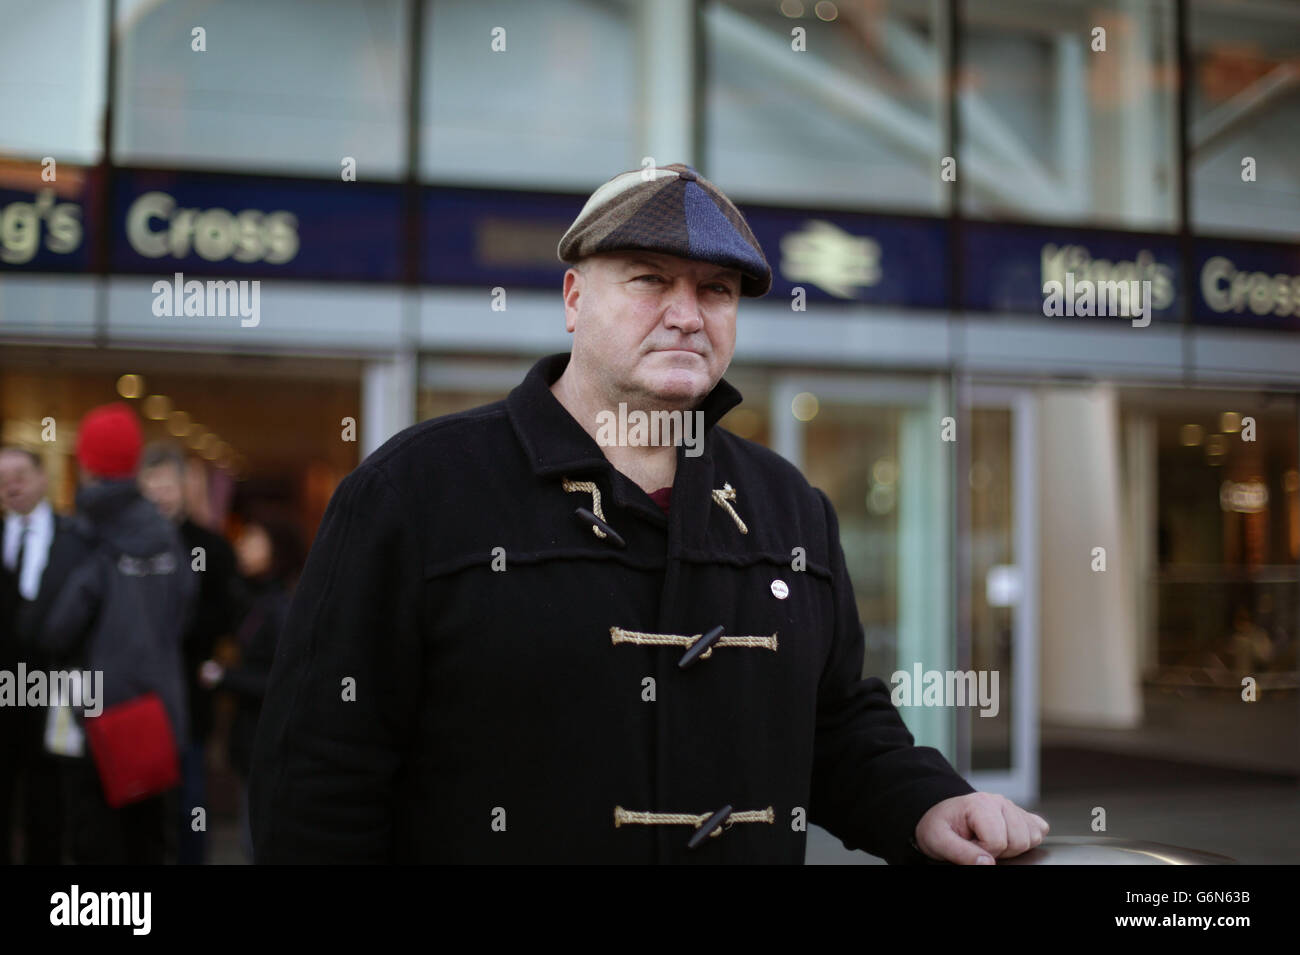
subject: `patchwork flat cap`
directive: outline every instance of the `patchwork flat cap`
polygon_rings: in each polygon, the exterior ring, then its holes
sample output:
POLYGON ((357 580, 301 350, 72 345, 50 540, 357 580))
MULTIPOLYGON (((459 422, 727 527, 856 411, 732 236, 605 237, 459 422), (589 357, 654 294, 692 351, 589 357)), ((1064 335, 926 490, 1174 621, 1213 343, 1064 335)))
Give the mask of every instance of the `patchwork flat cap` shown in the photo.
POLYGON ((592 195, 558 244, 558 258, 569 265, 590 255, 620 251, 643 250, 713 263, 742 272, 741 295, 758 298, 771 288, 771 270, 759 244, 738 208, 714 185, 688 165, 677 163, 666 166, 622 173, 600 186, 592 195))

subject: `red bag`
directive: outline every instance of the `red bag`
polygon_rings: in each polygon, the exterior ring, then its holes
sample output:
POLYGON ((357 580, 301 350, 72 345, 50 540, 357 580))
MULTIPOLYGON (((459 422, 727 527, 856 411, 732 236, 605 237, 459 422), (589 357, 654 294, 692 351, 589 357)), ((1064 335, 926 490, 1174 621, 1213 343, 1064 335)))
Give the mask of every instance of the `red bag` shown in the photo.
POLYGON ((166 712, 159 695, 148 693, 129 701, 107 708, 98 716, 84 718, 84 726, 108 806, 118 808, 162 793, 180 784, 180 774, 177 744, 166 712))

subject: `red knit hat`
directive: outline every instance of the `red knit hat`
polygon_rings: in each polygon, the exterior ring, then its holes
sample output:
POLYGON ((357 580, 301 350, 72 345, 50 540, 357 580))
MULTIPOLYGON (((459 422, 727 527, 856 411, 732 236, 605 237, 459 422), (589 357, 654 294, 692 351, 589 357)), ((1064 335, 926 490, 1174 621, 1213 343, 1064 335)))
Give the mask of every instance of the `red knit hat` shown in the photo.
POLYGON ((124 478, 132 476, 136 469, 143 442, 141 428, 135 413, 122 401, 95 408, 86 414, 80 424, 76 449, 77 460, 82 467, 96 477, 107 478, 124 478))

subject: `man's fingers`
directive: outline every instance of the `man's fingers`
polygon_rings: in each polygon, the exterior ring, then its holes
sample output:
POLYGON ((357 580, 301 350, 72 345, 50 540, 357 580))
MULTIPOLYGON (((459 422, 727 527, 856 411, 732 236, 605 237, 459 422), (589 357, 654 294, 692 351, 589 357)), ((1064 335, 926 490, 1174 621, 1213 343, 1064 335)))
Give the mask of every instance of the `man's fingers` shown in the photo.
POLYGON ((1001 853, 1001 857, 1008 858, 1021 854, 1029 849, 1033 844, 1030 829, 1028 814, 1011 802, 1006 800, 1002 807, 1002 813, 1005 823, 1007 835, 1007 845, 1005 850, 1001 853))
POLYGON ((955 864, 966 865, 979 864, 980 858, 987 858, 992 862, 993 858, 979 845, 964 838, 951 828, 946 825, 932 833, 930 849, 931 853, 955 864))
POLYGON ((958 864, 980 864, 982 858, 992 864, 1000 857, 1009 858, 1018 855, 1040 844, 1050 828, 1046 820, 1039 815, 1025 811, 1007 799, 989 794, 976 794, 962 799, 959 805, 923 825, 926 854, 958 864))
POLYGON ((999 801, 995 798, 985 800, 973 801, 967 812, 968 824, 977 841, 995 859, 1007 849, 1007 827, 999 801))

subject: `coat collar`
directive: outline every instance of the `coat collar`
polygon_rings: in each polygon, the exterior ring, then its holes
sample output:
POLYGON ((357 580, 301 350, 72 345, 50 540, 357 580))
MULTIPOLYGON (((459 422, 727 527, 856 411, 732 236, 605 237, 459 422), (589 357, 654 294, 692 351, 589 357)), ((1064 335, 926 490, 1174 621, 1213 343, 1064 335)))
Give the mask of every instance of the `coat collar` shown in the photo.
MULTIPOLYGON (((535 474, 542 476, 552 476, 584 470, 607 469, 610 465, 594 438, 579 424, 550 391, 550 385, 559 378, 570 360, 568 352, 548 356, 536 362, 521 384, 512 390, 506 400, 509 417, 535 474)), ((703 410, 706 436, 720 418, 742 401, 741 393, 724 379, 720 379, 696 410, 703 410)))

